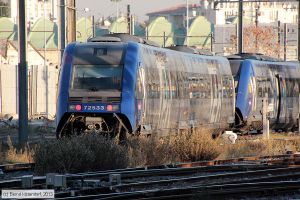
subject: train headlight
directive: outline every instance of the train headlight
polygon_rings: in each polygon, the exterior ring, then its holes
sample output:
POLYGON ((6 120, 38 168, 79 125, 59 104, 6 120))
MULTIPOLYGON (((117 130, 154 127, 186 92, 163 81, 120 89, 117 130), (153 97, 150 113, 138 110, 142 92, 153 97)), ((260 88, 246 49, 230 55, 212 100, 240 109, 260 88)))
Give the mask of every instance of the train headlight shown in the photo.
POLYGON ((115 111, 119 110, 119 105, 113 105, 112 108, 113 111, 115 111))
POLYGON ((119 105, 107 105, 106 110, 109 111, 118 111, 119 109, 119 105))
POLYGON ((112 111, 112 105, 107 105, 107 111, 112 111))
POLYGON ((76 111, 81 111, 82 107, 81 105, 76 105, 75 107, 76 111))
POLYGON ((69 110, 75 110, 75 105, 69 105, 69 110))

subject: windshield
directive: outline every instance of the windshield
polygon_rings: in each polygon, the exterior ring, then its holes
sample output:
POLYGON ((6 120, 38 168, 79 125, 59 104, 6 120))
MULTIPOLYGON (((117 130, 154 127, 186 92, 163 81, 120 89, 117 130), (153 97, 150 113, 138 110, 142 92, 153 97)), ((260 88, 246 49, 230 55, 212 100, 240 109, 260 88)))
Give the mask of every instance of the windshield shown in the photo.
POLYGON ((113 65, 74 65, 73 70, 73 75, 72 80, 71 89, 80 89, 92 91, 107 90, 121 90, 122 67, 123 66, 113 65))

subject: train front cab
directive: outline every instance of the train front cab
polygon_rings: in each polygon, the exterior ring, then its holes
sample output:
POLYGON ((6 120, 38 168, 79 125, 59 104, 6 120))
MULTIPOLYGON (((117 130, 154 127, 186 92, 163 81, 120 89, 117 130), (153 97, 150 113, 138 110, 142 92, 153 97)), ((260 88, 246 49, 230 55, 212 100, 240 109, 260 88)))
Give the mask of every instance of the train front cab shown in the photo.
POLYGON ((263 100, 267 95, 268 105, 267 109, 268 111, 268 118, 270 122, 270 128, 277 130, 288 130, 297 127, 299 104, 299 66, 300 65, 286 62, 275 62, 251 60, 244 60, 241 67, 237 97, 236 113, 239 114, 246 127, 250 129, 262 130, 262 118, 263 100))
POLYGON ((237 83, 236 90, 236 104, 235 123, 237 127, 241 127, 245 125, 247 122, 250 113, 255 105, 255 97, 254 72, 250 61, 245 60, 240 63, 240 68, 238 73, 235 78, 237 83))
POLYGON ((136 70, 136 50, 133 45, 131 48, 132 53, 127 55, 127 44, 123 43, 104 43, 90 42, 88 43, 77 43, 67 47, 65 53, 65 60, 62 65, 59 86, 57 110, 57 137, 61 137, 70 134, 79 134, 83 132, 96 132, 113 134, 121 130, 131 132, 135 123, 134 95, 136 70))

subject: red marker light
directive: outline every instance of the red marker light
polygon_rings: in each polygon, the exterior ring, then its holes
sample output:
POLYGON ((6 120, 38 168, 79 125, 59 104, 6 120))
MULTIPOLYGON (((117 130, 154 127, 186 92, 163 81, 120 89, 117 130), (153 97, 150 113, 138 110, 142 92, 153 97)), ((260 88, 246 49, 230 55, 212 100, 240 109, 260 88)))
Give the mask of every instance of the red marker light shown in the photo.
POLYGON ((81 105, 76 105, 75 108, 77 111, 81 111, 81 107, 82 109, 81 105))
POLYGON ((112 105, 107 105, 107 111, 112 111, 113 108, 112 105))

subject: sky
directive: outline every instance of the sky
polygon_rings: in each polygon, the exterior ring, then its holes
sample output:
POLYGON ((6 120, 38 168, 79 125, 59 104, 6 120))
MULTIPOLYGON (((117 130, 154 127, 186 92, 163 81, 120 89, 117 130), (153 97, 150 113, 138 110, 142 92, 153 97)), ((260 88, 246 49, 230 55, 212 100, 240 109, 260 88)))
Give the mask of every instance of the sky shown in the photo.
MULTIPOLYGON (((127 12, 127 4, 131 5, 131 13, 136 16, 137 16, 139 21, 143 21, 149 19, 144 15, 147 13, 170 7, 175 6, 179 4, 186 4, 186 0, 121 0, 119 3, 119 10, 122 14, 127 12)), ((77 16, 93 15, 97 18, 102 17, 107 17, 110 15, 116 16, 117 8, 116 3, 109 0, 76 0, 77 8, 78 12, 77 16), (89 12, 85 13, 84 11, 85 7, 89 9, 89 12)), ((188 0, 190 4, 193 3, 199 3, 199 0, 188 0)))

